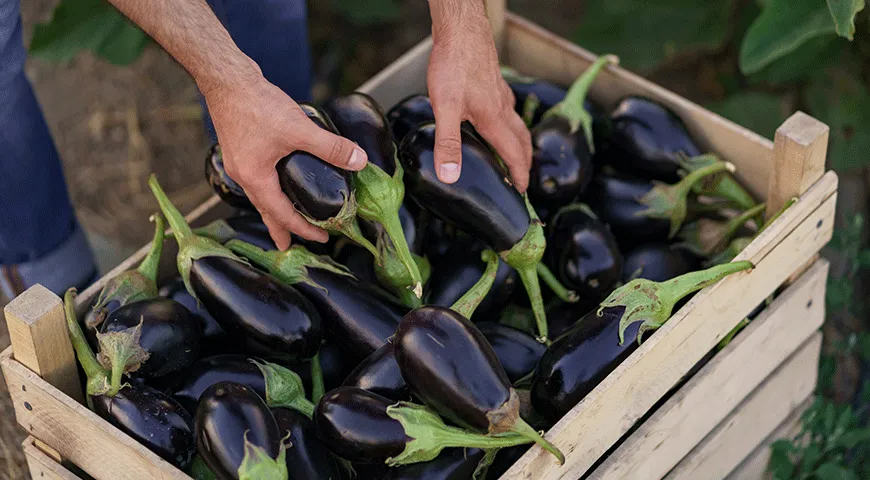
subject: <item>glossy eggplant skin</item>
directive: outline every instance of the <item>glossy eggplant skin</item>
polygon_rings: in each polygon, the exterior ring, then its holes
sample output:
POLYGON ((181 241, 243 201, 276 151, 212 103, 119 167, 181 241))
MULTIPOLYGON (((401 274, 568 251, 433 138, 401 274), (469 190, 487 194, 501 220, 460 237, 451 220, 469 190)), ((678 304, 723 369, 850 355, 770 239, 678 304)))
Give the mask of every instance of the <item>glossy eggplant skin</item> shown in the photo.
POLYGON ((572 133, 569 121, 562 116, 551 116, 544 119, 531 130, 534 149, 532 167, 530 171, 529 196, 533 204, 552 209, 568 203, 583 193, 593 176, 592 152, 581 129, 572 133))
POLYGON ((620 101, 610 115, 611 124, 610 139, 606 150, 602 155, 606 162, 618 169, 644 178, 661 180, 670 184, 679 180, 680 154, 690 157, 703 153, 691 137, 681 119, 663 106, 647 98, 632 96, 620 101))
POLYGON ((200 340, 200 357, 214 353, 234 353, 237 349, 221 326, 205 309, 198 305, 196 300, 187 290, 180 275, 159 289, 159 295, 173 300, 185 306, 191 314, 195 317, 199 324, 201 333, 200 340))
POLYGON ((205 172, 206 178, 215 193, 226 203, 234 207, 252 211, 256 209, 252 204, 241 186, 237 183, 226 173, 219 144, 214 144, 209 150, 205 162, 205 172))
MULTIPOLYGON (((351 194, 352 185, 350 172, 332 165, 309 153, 302 151, 295 151, 280 160, 276 166, 282 190, 293 203, 300 212, 316 220, 325 221, 337 215, 351 194)), ((316 125, 333 133, 338 132, 325 114, 316 107, 309 104, 300 104, 303 110, 316 125)))
POLYGON ((266 226, 258 216, 250 215, 237 215, 224 219, 227 223, 236 233, 233 239, 237 239, 257 246, 265 250, 273 250, 277 249, 270 235, 266 226))
POLYGON ((334 98, 324 105, 323 109, 333 123, 340 134, 356 143, 367 153, 368 161, 379 167, 391 177, 395 171, 396 153, 395 142, 383 111, 376 101, 368 95, 360 92, 354 92, 347 95, 334 98))
POLYGON ((467 480, 471 478, 478 465, 485 455, 485 451, 480 449, 449 448, 444 450, 434 460, 406 465, 390 469, 381 480, 467 480))
POLYGON ((537 97, 539 104, 535 111, 531 125, 537 125, 540 121, 544 113, 549 110, 564 99, 568 91, 561 86, 543 80, 537 79, 531 82, 512 81, 508 83, 516 99, 515 108, 518 114, 523 115, 525 103, 529 95, 533 94, 537 97))
POLYGON ((684 249, 674 247, 664 243, 649 243, 630 250, 626 253, 621 278, 626 283, 635 277, 636 273, 641 273, 636 277, 658 282, 666 281, 680 275, 701 269, 701 262, 699 258, 684 249))
POLYGON ((390 109, 386 115, 388 121, 394 138, 397 143, 401 143, 405 136, 418 125, 435 120, 434 111, 429 97, 423 94, 414 94, 404 99, 390 109))
POLYGON ((648 208, 637 201, 653 188, 652 182, 618 173, 611 174, 600 173, 594 177, 584 197, 592 209, 603 223, 607 224, 622 249, 626 249, 638 244, 659 241, 665 241, 668 237, 671 222, 667 219, 649 218, 638 214, 648 208))
POLYGON ((462 174, 454 184, 443 183, 437 178, 434 165, 435 123, 427 123, 416 127, 403 141, 400 150, 400 157, 404 167, 407 192, 416 202, 447 222, 480 239, 499 252, 508 250, 521 240, 530 226, 531 221, 524 199, 508 180, 508 175, 501 169, 489 148, 465 130, 461 130, 462 174))
POLYGON ((437 262, 447 251, 454 242, 455 232, 452 233, 453 227, 439 218, 432 215, 426 211, 422 211, 421 216, 420 227, 421 233, 418 237, 418 241, 414 247, 414 251, 427 257, 432 265, 437 268, 437 262))
POLYGON ((409 385, 414 396, 446 418, 461 426, 483 432, 489 432, 491 424, 487 414, 503 406, 511 398, 511 384, 495 352, 479 329, 459 314, 446 308, 435 306, 425 306, 416 309, 405 316, 400 324, 393 342, 395 346, 395 357, 403 377, 409 385))
POLYGON ((114 397, 102 396, 91 397, 94 412, 165 460, 179 468, 186 468, 193 458, 195 451, 193 421, 189 413, 171 398, 159 391, 147 386, 124 386, 114 397))
POLYGON ((400 454, 409 440, 401 424, 387 414, 387 408, 395 402, 359 388, 343 386, 326 393, 316 407, 313 420, 318 437, 332 452, 343 458, 353 462, 365 464, 374 463, 383 463, 386 459, 400 454))
POLYGON ((583 209, 570 207, 559 211, 549 225, 545 258, 546 263, 565 287, 594 302, 599 301, 611 291, 620 279, 622 272, 623 260, 616 239, 605 224, 583 209))
POLYGON ((388 342, 361 362, 348 376, 343 382, 344 386, 357 387, 395 401, 407 401, 411 399, 410 389, 402 376, 394 355, 394 345, 388 342))
MULTIPOLYGON (((461 298, 483 275, 486 265, 481 259, 481 253, 487 246, 476 238, 465 236, 454 241, 444 254, 444 261, 438 263, 434 269, 427 286, 427 304, 440 306, 448 308, 461 298)), ((507 304, 519 283, 517 272, 505 263, 500 261, 493 285, 472 316, 472 320, 491 318, 507 304)))
POLYGON ((194 260, 190 272, 190 281, 197 296, 208 312, 216 319, 231 338, 237 339, 247 353, 268 356, 278 356, 289 359, 309 359, 317 352, 323 337, 320 316, 312 304, 295 288, 282 284, 266 274, 233 259, 210 256, 194 260))
POLYGON ((309 479, 340 480, 338 468, 330 453, 317 437, 312 421, 298 411, 286 408, 273 408, 272 412, 278 426, 282 438, 289 436, 289 441, 293 444, 287 449, 286 458, 289 479, 309 479))
POLYGON ((598 302, 586 299, 582 299, 576 303, 559 302, 555 303, 547 308, 547 317, 549 328, 549 333, 552 338, 557 338, 572 327, 588 312, 598 307, 598 302))
MULTIPOLYGON (((378 285, 379 281, 374 270, 374 259, 371 253, 364 248, 356 244, 348 243, 342 245, 338 251, 333 253, 332 257, 340 264, 346 266, 357 279, 362 283, 368 285, 378 285)), ((360 222, 361 228, 364 222, 360 222)))
POLYGON ((156 298, 137 301, 112 311, 100 327, 102 333, 115 332, 133 328, 141 324, 140 346, 149 353, 149 357, 136 372, 145 378, 161 377, 173 374, 187 368, 199 355, 201 330, 199 323, 186 307, 171 299, 156 297, 156 298))
POLYGON ((603 310, 601 318, 595 310, 586 314, 577 324, 554 341, 542 357, 535 372, 531 389, 531 396, 533 407, 549 421, 554 423, 562 417, 591 391, 628 356, 639 346, 635 340, 640 323, 635 323, 628 327, 625 334, 626 341, 620 346, 618 342, 619 322, 624 312, 625 307, 608 307, 603 310))
POLYGON ((513 383, 533 371, 546 349, 544 345, 528 334, 518 329, 496 322, 489 321, 476 323, 477 327, 492 347, 510 382, 513 383))
POLYGON ((206 390, 217 383, 230 382, 246 386, 261 397, 265 399, 265 379, 260 369, 251 361, 251 357, 235 354, 222 354, 199 359, 188 369, 188 373, 184 381, 175 390, 173 397, 176 401, 189 411, 195 411, 200 398, 206 390))
POLYGON ((221 382, 210 387, 202 394, 196 413, 196 431, 197 451, 211 470, 221 479, 238 479, 238 470, 244 457, 245 438, 252 444, 263 449, 272 458, 277 458, 282 436, 274 417, 264 400, 251 389, 243 385, 231 382, 221 382))
POLYGON ((366 285, 352 278, 317 269, 309 269, 308 274, 310 278, 317 286, 301 283, 295 285, 311 302, 320 314, 328 338, 341 347, 359 361, 363 359, 385 344, 387 338, 393 335, 402 317, 408 309, 397 302, 391 302, 366 285))

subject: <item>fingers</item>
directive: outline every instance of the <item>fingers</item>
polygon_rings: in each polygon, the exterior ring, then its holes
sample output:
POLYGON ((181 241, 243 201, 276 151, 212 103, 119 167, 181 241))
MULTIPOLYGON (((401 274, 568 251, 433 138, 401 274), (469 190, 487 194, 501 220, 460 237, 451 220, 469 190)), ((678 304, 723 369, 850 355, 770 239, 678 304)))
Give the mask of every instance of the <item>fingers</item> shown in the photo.
POLYGON ((278 181, 277 172, 273 170, 271 174, 264 176, 259 179, 247 182, 243 187, 254 205, 260 211, 272 238, 279 249, 286 250, 290 243, 290 231, 308 240, 320 242, 327 242, 328 234, 323 230, 311 224, 301 215, 297 211, 281 189, 278 181))
POLYGON ((306 151, 329 163, 346 170, 357 171, 363 169, 367 163, 367 155, 359 146, 350 140, 325 130, 308 120, 300 123, 300 127, 294 136, 295 149, 306 151))
POLYGON ((270 235, 277 248, 282 251, 286 250, 289 246, 291 242, 291 235, 289 230, 283 227, 270 215, 266 213, 262 213, 261 216, 263 222, 267 227, 270 235))
POLYGON ((452 184, 458 180, 461 172, 461 126, 462 118, 461 106, 454 104, 445 105, 433 103, 436 125, 434 155, 434 162, 436 174, 441 182, 452 184))
POLYGON ((480 133, 495 150, 504 161, 508 168, 514 185, 520 192, 524 192, 528 186, 529 178, 529 171, 531 164, 531 139, 529 131, 525 127, 516 112, 503 110, 497 118, 486 120, 476 127, 480 133))

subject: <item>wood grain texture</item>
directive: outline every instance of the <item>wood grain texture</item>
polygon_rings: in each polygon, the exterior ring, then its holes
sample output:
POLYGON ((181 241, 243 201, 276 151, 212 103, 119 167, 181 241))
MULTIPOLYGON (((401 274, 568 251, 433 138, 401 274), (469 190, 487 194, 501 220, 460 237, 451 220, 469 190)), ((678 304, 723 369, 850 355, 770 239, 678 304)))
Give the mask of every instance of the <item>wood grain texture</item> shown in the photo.
POLYGON ((822 337, 821 332, 817 332, 788 360, 739 406, 710 434, 687 455, 665 478, 669 480, 724 479, 743 459, 799 406, 811 396, 816 384, 822 337))
POLYGON ((662 327, 617 368, 548 432, 545 436, 566 454, 566 464, 560 467, 551 455, 536 446, 524 455, 502 478, 509 479, 575 479, 581 476, 614 444, 725 335, 744 317, 796 270, 829 241, 832 233, 836 196, 836 176, 826 175, 797 203, 752 242, 735 260, 751 260, 757 268, 750 271, 735 274, 699 292, 662 327))
POLYGON ((815 332, 819 329, 824 320, 825 287, 829 263, 820 259, 794 284, 787 289, 724 349, 720 352, 660 408, 589 476, 590 480, 650 478, 662 478, 676 465, 741 402, 815 332))
POLYGON ((74 474, 67 469, 56 460, 41 450, 36 444, 37 440, 32 437, 28 437, 22 444, 22 446, 31 476, 32 480, 82 480, 78 476, 74 474))
POLYGON ((774 174, 769 178, 769 189, 767 204, 767 215, 770 216, 781 208, 789 199, 800 195, 824 173, 829 134, 829 126, 800 111, 795 113, 778 128, 775 135, 773 160, 772 165, 774 174))
POLYGON ((736 468, 729 473, 725 480, 767 480, 772 477, 767 471, 768 464, 771 456, 770 446, 779 439, 792 438, 800 433, 802 424, 801 418, 805 411, 813 404, 812 396, 795 409, 784 422, 777 427, 771 435, 761 442, 750 455, 745 458, 736 468))
POLYGON ((16 360, 77 401, 84 401, 76 362, 64 316, 62 302, 59 297, 41 285, 35 285, 14 299, 5 307, 4 311, 12 346, 16 360))
POLYGON ((12 353, 11 347, 0 355, 0 365, 7 382, 19 424, 31 435, 38 438, 58 451, 63 458, 70 461, 98 480, 135 479, 189 479, 186 475, 110 424, 45 381, 11 357, 12 353))

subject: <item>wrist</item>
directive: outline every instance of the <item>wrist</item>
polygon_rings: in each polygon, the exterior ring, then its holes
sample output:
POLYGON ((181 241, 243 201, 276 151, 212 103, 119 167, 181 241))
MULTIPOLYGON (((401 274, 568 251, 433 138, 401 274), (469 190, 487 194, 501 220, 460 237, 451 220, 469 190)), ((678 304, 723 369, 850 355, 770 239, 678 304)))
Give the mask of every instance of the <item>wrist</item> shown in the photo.
POLYGON ((196 83, 203 96, 208 97, 216 92, 233 90, 245 87, 263 79, 262 71, 257 63, 240 52, 241 56, 231 63, 226 63, 218 67, 205 68, 193 75, 196 83))
POLYGON ((446 38, 453 38, 482 30, 489 31, 490 27, 486 12, 484 0, 429 0, 430 12, 432 19, 432 34, 434 42, 446 38))

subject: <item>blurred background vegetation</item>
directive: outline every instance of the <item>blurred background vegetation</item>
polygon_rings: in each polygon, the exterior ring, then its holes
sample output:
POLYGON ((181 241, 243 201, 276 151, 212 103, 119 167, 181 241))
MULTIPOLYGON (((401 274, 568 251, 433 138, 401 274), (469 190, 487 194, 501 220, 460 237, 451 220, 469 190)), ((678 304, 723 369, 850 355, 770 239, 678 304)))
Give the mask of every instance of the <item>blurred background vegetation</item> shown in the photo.
MULTIPOLYGON (((870 431, 867 426, 870 403, 870 344, 866 269, 870 268, 870 249, 866 249, 870 154, 870 16, 862 0, 558 0, 554 1, 508 0, 508 8, 594 52, 619 54, 622 65, 771 139, 776 129, 790 113, 801 109, 831 126, 828 166, 840 173, 839 218, 834 240, 825 253, 833 262, 828 292, 825 353, 821 362, 817 404, 807 412, 806 434, 798 441, 786 440, 775 445, 772 465, 776 478, 870 478, 870 431)), ((201 159, 207 146, 193 83, 163 51, 103 0, 33 0, 22 5, 26 36, 32 56, 27 66, 64 160, 74 204, 107 268, 148 239, 150 199, 141 187, 150 171, 164 172, 175 201, 188 210, 210 194, 201 179, 201 159)), ((316 99, 354 89, 429 33, 428 9, 425 0, 313 0, 309 2, 310 36, 316 59, 316 99)))

